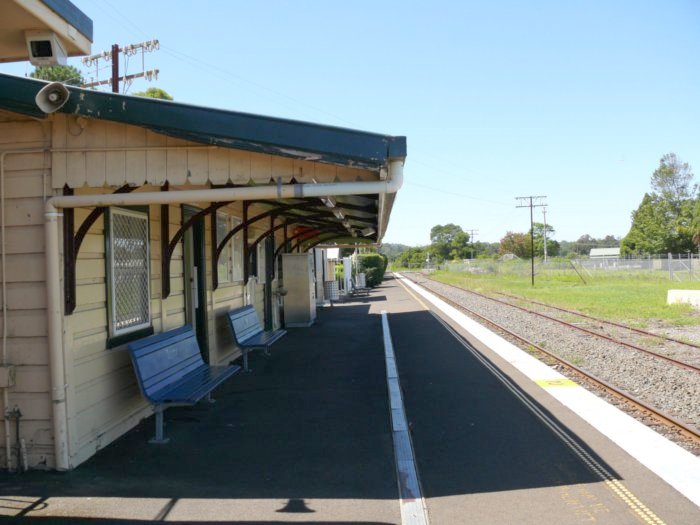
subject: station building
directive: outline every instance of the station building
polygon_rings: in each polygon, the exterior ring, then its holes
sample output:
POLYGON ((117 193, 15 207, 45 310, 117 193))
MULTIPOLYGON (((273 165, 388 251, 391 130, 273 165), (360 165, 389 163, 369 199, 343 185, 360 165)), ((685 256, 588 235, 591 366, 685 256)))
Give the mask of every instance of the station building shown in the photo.
MULTIPOLYGON (((70 87, 66 102, 48 114, 37 106, 36 98, 47 82, 0 74, 0 215, 2 266, 2 314, 0 467, 15 469, 16 446, 24 445, 29 468, 72 469, 153 413, 139 391, 126 346, 131 341, 188 324, 194 326, 205 361, 213 365, 227 364, 241 356, 229 332, 225 316, 230 309, 252 303, 268 329, 281 325, 279 290, 286 286, 279 262, 283 253, 306 251, 321 243, 378 243, 385 234, 396 191, 402 186, 406 138, 70 87)), ((92 35, 92 22, 67 1, 45 0, 33 3, 7 2, 13 16, 3 18, 0 61, 27 60, 25 30, 38 28, 55 32, 73 55, 88 54, 92 35)))

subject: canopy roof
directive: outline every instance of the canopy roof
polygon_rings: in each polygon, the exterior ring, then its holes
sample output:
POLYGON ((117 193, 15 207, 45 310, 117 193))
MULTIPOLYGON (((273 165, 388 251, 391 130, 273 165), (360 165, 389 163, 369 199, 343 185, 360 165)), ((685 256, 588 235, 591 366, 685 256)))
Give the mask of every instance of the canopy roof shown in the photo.
MULTIPOLYGON (((156 133, 197 143, 316 163, 364 170, 369 177, 385 178, 390 160, 404 160, 406 153, 406 138, 278 118, 196 106, 147 98, 100 92, 67 86, 71 94, 67 102, 59 111, 65 114, 141 127, 156 133)), ((347 238, 353 233, 359 241, 378 242, 385 231, 395 195, 341 196, 334 199, 315 199, 311 201, 275 201, 268 203, 270 207, 285 206, 284 217, 292 213, 292 219, 307 217, 294 224, 313 230, 347 238)), ((0 74, 0 109, 39 118, 47 117, 35 104, 35 96, 47 83, 37 80, 0 74)), ((270 174, 263 180, 252 180, 245 183, 268 184, 299 181, 270 174)), ((55 159, 56 171, 60 163, 55 159)))
POLYGON ((25 31, 34 30, 40 30, 53 32, 59 37, 69 56, 77 56, 89 54, 93 37, 93 21, 68 0, 2 0, 0 23, 0 62, 24 61, 29 59, 25 36, 25 31))

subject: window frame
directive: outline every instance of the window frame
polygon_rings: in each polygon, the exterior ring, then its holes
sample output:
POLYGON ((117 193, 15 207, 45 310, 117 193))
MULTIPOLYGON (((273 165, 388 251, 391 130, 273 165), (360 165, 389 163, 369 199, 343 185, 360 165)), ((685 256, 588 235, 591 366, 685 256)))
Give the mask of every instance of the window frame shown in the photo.
POLYGON ((108 341, 107 348, 112 348, 143 337, 150 335, 154 332, 152 324, 153 320, 151 281, 151 246, 150 215, 148 206, 136 206, 132 207, 109 207, 104 215, 105 219, 104 235, 105 245, 105 264, 106 268, 105 277, 108 341), (113 218, 114 214, 135 217, 146 221, 146 266, 148 287, 147 292, 147 321, 130 327, 119 329, 115 328, 116 299, 115 295, 114 248, 114 222, 113 218))
MULTIPOLYGON (((217 276, 219 284, 230 284, 234 282, 233 277, 234 253, 233 239, 230 239, 224 247, 217 262, 217 276), (219 267, 223 258, 226 258, 226 266, 225 275, 223 278, 219 270, 219 267)), ((219 226, 222 223, 227 233, 231 231, 231 216, 224 213, 217 212, 216 216, 217 242, 220 242, 224 237, 220 235, 219 226)))
MULTIPOLYGON (((226 257, 228 261, 227 280, 222 280, 219 275, 219 283, 223 285, 229 285, 243 283, 243 233, 241 229, 227 243, 222 251, 220 258, 226 257)), ((221 219, 225 221, 227 233, 242 223, 241 219, 235 216, 222 213, 217 213, 217 228, 221 219)), ((221 242, 223 238, 217 230, 217 242, 221 242)), ((217 271, 219 266, 217 262, 217 271)))
POLYGON ((260 284, 265 284, 266 282, 266 253, 266 238, 258 243, 256 247, 256 272, 257 282, 260 284))

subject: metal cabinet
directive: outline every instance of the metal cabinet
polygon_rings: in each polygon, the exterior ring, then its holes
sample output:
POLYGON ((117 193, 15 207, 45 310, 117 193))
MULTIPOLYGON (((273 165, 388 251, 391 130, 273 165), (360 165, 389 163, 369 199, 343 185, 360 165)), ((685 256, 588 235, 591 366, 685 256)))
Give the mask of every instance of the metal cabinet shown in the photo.
POLYGON ((282 258, 284 287, 287 292, 284 298, 284 310, 285 326, 290 327, 309 327, 316 319, 316 300, 313 258, 311 253, 302 253, 300 254, 283 254, 282 258))

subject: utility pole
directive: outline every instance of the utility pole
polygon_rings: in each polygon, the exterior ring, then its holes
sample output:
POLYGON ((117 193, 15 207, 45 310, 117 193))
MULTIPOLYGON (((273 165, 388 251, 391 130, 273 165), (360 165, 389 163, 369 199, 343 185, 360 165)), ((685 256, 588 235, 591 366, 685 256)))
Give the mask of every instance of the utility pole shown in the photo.
POLYGON ((543 201, 547 196, 528 196, 526 197, 516 197, 522 204, 516 206, 516 208, 530 207, 531 231, 531 282, 533 287, 535 283, 534 260, 534 224, 533 209, 536 207, 543 207, 547 205, 543 201))
POLYGON ((95 80, 84 84, 86 88, 109 84, 113 93, 119 93, 119 83, 123 81, 125 90, 134 79, 143 77, 150 81, 154 78, 157 79, 159 73, 158 69, 145 70, 145 53, 155 51, 159 49, 159 40, 151 40, 135 44, 132 44, 121 47, 117 44, 112 45, 111 50, 85 57, 82 59, 82 63, 87 67, 95 66, 95 80), (128 63, 128 58, 141 52, 141 72, 133 74, 126 74, 120 77, 119 64, 119 54, 122 53, 125 58, 125 74, 128 63), (104 80, 99 80, 99 64, 100 60, 111 61, 111 78, 104 80))
POLYGON ((542 208, 544 223, 543 235, 544 239, 544 262, 546 265, 547 261, 547 223, 546 219, 547 205, 545 204, 542 208))
POLYGON ((465 232, 469 233, 469 239, 471 243, 471 259, 475 258, 474 257, 474 239, 478 234, 479 230, 477 229, 468 229, 470 230, 465 230, 465 232))

